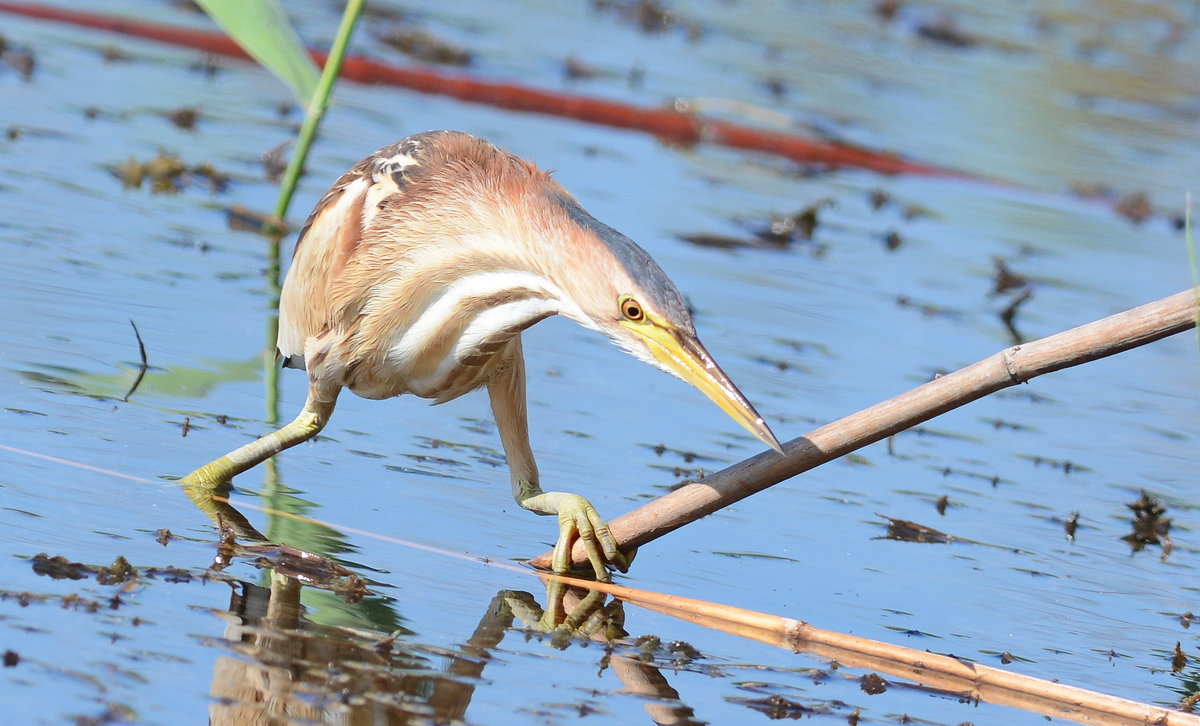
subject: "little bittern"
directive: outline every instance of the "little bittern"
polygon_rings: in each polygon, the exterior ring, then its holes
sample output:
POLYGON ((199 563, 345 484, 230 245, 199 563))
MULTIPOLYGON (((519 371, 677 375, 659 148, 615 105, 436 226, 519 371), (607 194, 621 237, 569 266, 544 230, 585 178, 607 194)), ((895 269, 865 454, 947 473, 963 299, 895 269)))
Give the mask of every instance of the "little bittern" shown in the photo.
POLYGON ((608 565, 624 566, 626 558, 596 509, 580 495, 542 490, 528 435, 521 331, 556 313, 609 337, 619 348, 696 386, 764 443, 777 450, 780 446, 769 428, 699 342, 688 309, 673 283, 647 253, 625 236, 589 215, 562 186, 531 164, 483 140, 461 132, 435 131, 415 135, 375 152, 342 176, 318 203, 302 231, 282 290, 278 350, 285 366, 307 370, 310 386, 304 409, 293 422, 189 474, 182 483, 200 489, 214 488, 280 451, 315 436, 326 425, 342 388, 374 400, 409 393, 441 403, 486 386, 510 470, 514 498, 525 509, 559 518, 559 536, 552 562, 556 572, 569 568, 571 544, 579 537, 599 578, 606 578, 608 565))

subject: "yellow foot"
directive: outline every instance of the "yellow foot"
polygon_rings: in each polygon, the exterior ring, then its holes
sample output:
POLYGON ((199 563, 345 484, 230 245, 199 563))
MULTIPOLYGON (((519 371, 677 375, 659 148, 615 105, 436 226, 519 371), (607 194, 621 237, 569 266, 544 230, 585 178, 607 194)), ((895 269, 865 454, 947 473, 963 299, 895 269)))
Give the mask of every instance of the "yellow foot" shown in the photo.
POLYGON ((550 492, 554 496, 559 523, 559 537, 552 556, 552 570, 561 574, 572 570, 571 549, 577 539, 582 543, 597 580, 609 582, 609 566, 613 567, 622 572, 626 572, 633 558, 633 552, 627 554, 621 551, 608 526, 589 501, 578 495, 556 492, 550 492))

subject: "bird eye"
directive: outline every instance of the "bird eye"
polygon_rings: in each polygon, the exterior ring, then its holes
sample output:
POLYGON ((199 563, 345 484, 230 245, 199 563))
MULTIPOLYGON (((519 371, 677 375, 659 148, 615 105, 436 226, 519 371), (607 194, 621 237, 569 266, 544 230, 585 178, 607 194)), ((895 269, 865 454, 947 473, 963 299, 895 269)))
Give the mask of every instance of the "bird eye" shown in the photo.
POLYGON ((634 322, 638 322, 644 319, 645 315, 644 311, 640 303, 636 299, 627 296, 620 299, 620 309, 623 316, 628 320, 634 322))

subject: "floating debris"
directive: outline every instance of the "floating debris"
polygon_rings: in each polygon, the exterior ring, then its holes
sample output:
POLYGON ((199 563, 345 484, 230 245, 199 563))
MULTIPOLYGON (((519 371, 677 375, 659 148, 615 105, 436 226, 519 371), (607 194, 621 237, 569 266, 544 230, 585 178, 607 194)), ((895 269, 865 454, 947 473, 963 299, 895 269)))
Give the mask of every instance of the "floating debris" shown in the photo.
POLYGON ((901 308, 911 308, 919 310, 922 316, 927 317, 938 317, 957 318, 962 316, 960 311, 954 310, 932 303, 924 303, 913 300, 907 296, 903 295, 896 296, 896 305, 901 308))
POLYGON ((769 365, 780 371, 786 371, 793 367, 793 364, 786 360, 767 356, 757 356, 753 359, 757 362, 769 365))
POLYGON ((178 128, 190 130, 195 127, 200 118, 200 113, 198 109, 194 107, 183 107, 167 112, 165 115, 168 120, 178 128))
POLYGON ((901 2, 898 0, 880 0, 871 8, 874 15, 884 22, 891 22, 896 16, 901 7, 901 2))
POLYGON ((1141 190, 1120 194, 1109 186, 1098 183, 1076 183, 1071 186, 1072 193, 1083 199, 1104 202, 1110 205, 1114 212, 1127 219, 1135 225, 1139 225, 1157 215, 1162 214, 1176 230, 1183 231, 1183 215, 1176 213, 1170 213, 1155 208, 1147 191, 1141 190))
POLYGON ((596 11, 613 13, 621 20, 634 26, 644 33, 651 34, 659 34, 678 29, 682 30, 690 41, 697 41, 703 34, 703 28, 698 22, 688 19, 673 11, 657 0, 593 0, 592 6, 596 11))
POLYGON ((148 579, 156 579, 161 578, 165 581, 171 583, 183 583, 190 582, 197 579, 203 580, 207 578, 207 574, 198 576, 186 570, 173 566, 168 566, 163 568, 149 568, 141 571, 141 575, 148 579))
POLYGON ((268 213, 256 211, 239 204, 234 204, 227 209, 227 225, 229 229, 239 231, 246 231, 265 234, 269 236, 279 235, 281 237, 287 233, 287 227, 279 219, 268 213))
POLYGON ((788 88, 784 80, 777 76, 768 76, 762 80, 762 84, 765 90, 777 101, 782 101, 788 94, 788 88))
POLYGON ((894 230, 890 230, 883 236, 882 240, 885 248, 889 251, 894 251, 900 248, 903 244, 903 240, 900 234, 894 230))
POLYGON ((869 695, 878 695, 887 691, 889 685, 887 681, 876 673, 870 673, 863 676, 860 680, 860 686, 861 690, 869 695))
POLYGON ((781 249, 781 247, 767 243, 757 239, 718 234, 698 233, 677 236, 680 240, 699 247, 722 249, 738 249, 742 248, 759 249, 781 249))
POLYGON ((1115 212, 1138 225, 1150 218, 1154 213, 1149 196, 1145 191, 1138 191, 1118 198, 1113 206, 1115 212))
POLYGON ((1169 535, 1171 519, 1164 516, 1167 510, 1160 502, 1143 490, 1138 500, 1126 505, 1133 513, 1132 525, 1133 531, 1122 539, 1130 545, 1133 552, 1142 551, 1146 545, 1157 545, 1161 547, 1164 559, 1169 553, 1173 545, 1169 535))
POLYGON ((1177 674, 1183 671, 1188 663, 1188 659, 1181 647, 1181 642, 1177 641, 1174 647, 1172 658, 1172 672, 1177 674))
POLYGON ((659 650, 661 646, 661 639, 654 635, 643 635, 634 639, 633 644, 637 648, 639 659, 648 662, 653 661, 655 655, 659 650))
POLYGON ((1061 460, 1038 455, 1016 454, 1017 457, 1031 461, 1034 465, 1039 467, 1045 465, 1062 470, 1064 474, 1071 474, 1075 472, 1092 472, 1091 468, 1077 463, 1070 460, 1061 460))
POLYGON ((117 556, 112 565, 104 568, 71 561, 62 556, 51 557, 45 553, 39 553, 32 558, 31 562, 34 572, 39 575, 59 579, 82 580, 95 575, 97 582, 102 585, 118 585, 137 580, 139 573, 123 556, 117 556))
POLYGON ((89 613, 95 613, 105 609, 105 605, 99 601, 86 598, 74 593, 70 593, 60 597, 60 606, 64 609, 76 610, 89 613))
POLYGON ((922 205, 913 203, 902 206, 902 216, 904 220, 911 221, 920 218, 936 218, 941 217, 931 209, 922 205))
POLYGON ((122 48, 114 44, 109 44, 102 48, 101 53, 103 60, 108 63, 129 61, 132 57, 122 48))
POLYGON ((980 42, 977 37, 968 33, 960 28, 954 18, 947 16, 943 16, 935 21, 918 24, 915 33, 920 38, 941 45, 957 49, 965 49, 975 47, 980 42))
POLYGON ((824 253, 824 246, 811 243, 819 224, 819 211, 835 205, 834 200, 824 197, 793 214, 782 216, 773 216, 769 221, 746 224, 752 237, 742 237, 719 234, 704 233, 680 235, 678 239, 698 246, 725 249, 736 249, 741 248, 782 250, 801 243, 810 243, 815 255, 824 253))
POLYGON ((416 60, 433 64, 463 67, 471 65, 474 59, 471 52, 440 39, 425 30, 403 27, 392 27, 376 33, 376 38, 381 42, 416 60))
POLYGON ((788 246, 801 241, 811 241, 819 223, 818 213, 821 209, 834 206, 834 201, 828 198, 824 198, 814 202, 798 212, 792 215, 772 220, 767 226, 752 230, 756 237, 770 244, 781 247, 788 246))
POLYGON ((988 474, 949 467, 944 467, 937 469, 943 477, 956 476, 960 476, 984 482, 988 484, 993 488, 997 488, 1001 483, 1008 484, 1013 483, 1009 480, 1003 479, 995 474, 988 474))
POLYGON ((208 52, 201 61, 195 63, 190 66, 191 70, 201 73, 204 76, 211 79, 221 72, 222 68, 220 60, 217 55, 208 52))
POLYGON ((260 544, 239 545, 235 542, 228 545, 232 551, 230 556, 246 559, 259 568, 273 570, 276 574, 292 578, 305 585, 333 592, 350 604, 360 602, 368 592, 365 581, 349 570, 326 557, 286 545, 260 544))
POLYGON ((1028 287, 1030 281, 1026 277, 1012 271, 1002 257, 996 256, 993 260, 993 286, 992 295, 998 295, 1016 289, 1028 287))
POLYGON ((956 541, 956 538, 932 528, 907 520, 893 518, 876 512, 876 515, 888 521, 886 538, 903 541, 927 543, 950 543, 956 541))
POLYGON ((871 207, 874 211, 878 211, 892 202, 892 198, 889 193, 879 188, 876 188, 870 191, 868 199, 871 207))
POLYGON ((681 480, 670 486, 671 491, 672 490, 700 480, 707 476, 707 471, 703 468, 692 468, 652 464, 651 468, 669 472, 675 478, 681 480))
POLYGON ((667 652, 671 654, 676 665, 683 665, 704 657, 700 650, 685 641, 677 640, 670 642, 667 646, 667 652))
POLYGON ((1074 512, 1065 519, 1063 524, 1068 541, 1074 542, 1080 516, 1079 512, 1074 512))
POLYGON ((662 443, 652 445, 643 443, 638 445, 644 448, 651 450, 656 456, 661 456, 666 453, 670 453, 680 457, 684 462, 689 464, 699 462, 720 462, 718 458, 697 453, 692 451, 672 448, 662 443))
POLYGON ((275 185, 283 178, 283 173, 288 171, 288 151, 293 141, 289 139, 265 151, 258 157, 263 163, 263 178, 275 185))
POLYGON ((62 556, 51 557, 45 553, 39 553, 32 558, 32 567, 35 574, 50 577, 54 579, 67 579, 76 580, 85 579, 93 575, 93 570, 82 563, 70 561, 62 556))
POLYGON ((111 566, 96 568, 96 578, 98 583, 104 585, 117 585, 136 580, 139 572, 122 556, 118 555, 111 566))
POLYGON ((192 167, 189 172, 194 178, 207 180, 210 193, 214 194, 226 192, 229 182, 229 176, 217 170, 213 164, 209 162, 204 162, 192 167))
POLYGON ((602 74, 595 67, 585 63, 573 55, 570 55, 564 60, 563 67, 564 76, 569 80, 587 80, 599 77, 602 74))
POLYGON ((0 35, 0 58, 4 63, 17 71, 25 81, 31 80, 36 67, 36 60, 32 50, 25 48, 18 48, 7 41, 4 37, 0 35))
POLYGON ((729 698, 730 702, 746 706, 765 715, 768 719, 775 720, 786 719, 797 720, 819 714, 830 713, 829 709, 814 709, 776 694, 765 697, 756 699, 742 698, 729 698))
POLYGON ((112 172, 121 182, 125 189, 140 189, 146 180, 150 180, 152 193, 176 193, 202 179, 207 180, 211 193, 223 192, 228 184, 228 176, 220 172, 210 163, 204 163, 192 166, 188 165, 175 155, 160 149, 154 158, 144 162, 131 157, 126 161, 113 167, 112 172))
POLYGON ((677 640, 665 643, 656 635, 643 635, 628 641, 637 651, 636 657, 644 662, 653 662, 657 660, 665 660, 670 662, 676 667, 684 667, 705 657, 700 650, 685 641, 677 640))

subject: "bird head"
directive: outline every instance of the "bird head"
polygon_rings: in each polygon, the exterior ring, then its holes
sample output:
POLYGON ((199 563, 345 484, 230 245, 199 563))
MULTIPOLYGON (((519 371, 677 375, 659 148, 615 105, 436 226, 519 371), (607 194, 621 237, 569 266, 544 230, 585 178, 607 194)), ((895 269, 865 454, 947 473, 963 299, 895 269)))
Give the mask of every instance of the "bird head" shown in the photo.
POLYGON ((543 192, 543 201, 551 208, 547 215, 552 221, 554 261, 546 271, 567 294, 560 313, 609 337, 622 350, 693 385, 763 443, 776 451, 782 452, 779 442, 766 423, 699 340, 688 308, 676 286, 647 252, 623 234, 592 217, 581 205, 561 188, 550 188, 543 192))

